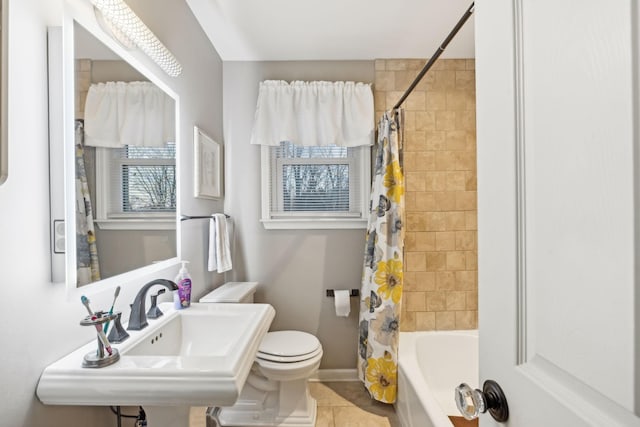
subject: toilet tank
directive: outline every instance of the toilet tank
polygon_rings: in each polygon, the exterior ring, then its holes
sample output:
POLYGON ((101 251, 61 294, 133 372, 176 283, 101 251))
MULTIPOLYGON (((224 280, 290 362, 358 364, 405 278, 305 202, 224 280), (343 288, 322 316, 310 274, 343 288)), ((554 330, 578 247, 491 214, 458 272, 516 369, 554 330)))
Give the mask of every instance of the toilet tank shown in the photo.
POLYGON ((258 285, 258 282, 227 282, 204 296, 198 301, 201 303, 254 303, 254 295, 258 285))

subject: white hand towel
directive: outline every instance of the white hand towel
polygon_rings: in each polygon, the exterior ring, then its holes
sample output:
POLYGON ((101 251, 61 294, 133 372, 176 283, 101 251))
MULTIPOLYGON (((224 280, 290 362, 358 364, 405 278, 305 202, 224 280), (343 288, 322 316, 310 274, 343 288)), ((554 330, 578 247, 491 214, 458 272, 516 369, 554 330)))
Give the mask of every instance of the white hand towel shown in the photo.
POLYGON ((224 214, 214 214, 212 219, 210 220, 209 241, 208 271, 217 271, 220 273, 231 270, 232 266, 230 243, 226 217, 224 214))

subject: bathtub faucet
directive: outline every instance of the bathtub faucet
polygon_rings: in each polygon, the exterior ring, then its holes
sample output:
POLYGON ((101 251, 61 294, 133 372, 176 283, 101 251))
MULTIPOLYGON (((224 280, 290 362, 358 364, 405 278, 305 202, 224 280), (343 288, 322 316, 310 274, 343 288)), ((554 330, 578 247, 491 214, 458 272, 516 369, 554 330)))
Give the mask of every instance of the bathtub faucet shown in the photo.
POLYGON ((164 279, 156 279, 144 285, 139 291, 134 300, 133 304, 131 304, 131 313, 128 324, 127 330, 140 330, 148 326, 146 314, 145 304, 147 291, 154 285, 160 285, 164 286, 171 291, 177 290, 178 288, 176 284, 172 281, 164 279))

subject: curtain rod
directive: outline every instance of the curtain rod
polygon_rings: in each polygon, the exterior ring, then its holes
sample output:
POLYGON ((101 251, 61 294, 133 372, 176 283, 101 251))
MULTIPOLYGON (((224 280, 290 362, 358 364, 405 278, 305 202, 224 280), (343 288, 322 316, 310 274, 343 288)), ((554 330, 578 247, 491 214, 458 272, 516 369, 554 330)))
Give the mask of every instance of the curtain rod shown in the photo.
POLYGON ((474 2, 472 2, 468 9, 455 26, 426 64, 400 99, 393 108, 395 110, 399 108, 424 76, 446 48, 450 41, 451 41, 473 13, 474 11, 474 2))

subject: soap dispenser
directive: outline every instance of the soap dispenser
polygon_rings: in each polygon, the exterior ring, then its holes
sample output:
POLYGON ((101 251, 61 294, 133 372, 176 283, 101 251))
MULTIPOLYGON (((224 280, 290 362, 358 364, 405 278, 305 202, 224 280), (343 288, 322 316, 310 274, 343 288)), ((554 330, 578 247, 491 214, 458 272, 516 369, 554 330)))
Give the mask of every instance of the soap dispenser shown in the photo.
POLYGON ((174 304, 176 309, 180 309, 189 307, 191 302, 191 289, 192 285, 191 278, 187 270, 186 265, 188 261, 182 261, 182 266, 175 280, 179 289, 176 292, 177 295, 174 295, 174 304))

